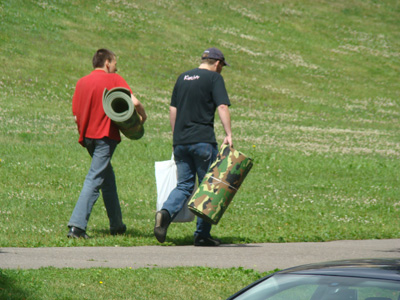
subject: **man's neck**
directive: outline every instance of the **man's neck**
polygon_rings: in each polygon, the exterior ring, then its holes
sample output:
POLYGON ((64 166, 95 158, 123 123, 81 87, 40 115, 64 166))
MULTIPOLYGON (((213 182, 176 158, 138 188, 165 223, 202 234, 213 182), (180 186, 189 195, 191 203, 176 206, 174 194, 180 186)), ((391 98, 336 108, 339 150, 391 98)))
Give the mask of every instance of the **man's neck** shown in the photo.
POLYGON ((210 65, 207 63, 203 63, 197 68, 201 69, 205 69, 211 71, 215 71, 215 69, 214 65, 210 65))
POLYGON ((100 68, 96 68, 93 70, 102 70, 106 72, 107 74, 108 72, 106 67, 102 68, 98 67, 100 68))

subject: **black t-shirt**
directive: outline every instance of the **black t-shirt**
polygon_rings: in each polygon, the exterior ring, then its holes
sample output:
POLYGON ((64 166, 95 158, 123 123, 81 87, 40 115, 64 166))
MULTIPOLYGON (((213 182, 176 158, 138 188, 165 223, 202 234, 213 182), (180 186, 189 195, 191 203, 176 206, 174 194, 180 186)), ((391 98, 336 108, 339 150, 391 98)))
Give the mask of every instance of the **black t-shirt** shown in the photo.
POLYGON ((216 108, 222 104, 230 105, 229 98, 225 86, 223 77, 217 72, 197 68, 181 74, 178 78, 174 87, 171 100, 171 106, 176 107, 177 113, 173 136, 173 145, 198 143, 202 142, 216 144, 214 129, 214 119, 216 108))

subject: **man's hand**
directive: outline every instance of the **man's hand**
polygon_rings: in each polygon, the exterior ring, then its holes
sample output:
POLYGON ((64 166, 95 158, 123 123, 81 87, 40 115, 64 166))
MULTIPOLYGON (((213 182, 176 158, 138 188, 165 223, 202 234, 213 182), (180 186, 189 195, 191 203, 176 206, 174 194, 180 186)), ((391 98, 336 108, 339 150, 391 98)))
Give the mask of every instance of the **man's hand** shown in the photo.
POLYGON ((132 94, 131 93, 131 98, 133 103, 135 107, 135 109, 139 115, 141 123, 142 124, 144 124, 147 119, 147 116, 144 108, 141 102, 132 94))
POLYGON ((227 144, 229 144, 230 147, 233 147, 232 137, 231 126, 231 121, 230 117, 229 108, 227 105, 223 104, 218 106, 218 113, 224 129, 226 134, 226 136, 222 145, 227 144))
POLYGON ((223 145, 227 144, 231 147, 233 147, 233 145, 232 136, 226 136, 224 139, 222 146, 221 144, 221 149, 223 145))

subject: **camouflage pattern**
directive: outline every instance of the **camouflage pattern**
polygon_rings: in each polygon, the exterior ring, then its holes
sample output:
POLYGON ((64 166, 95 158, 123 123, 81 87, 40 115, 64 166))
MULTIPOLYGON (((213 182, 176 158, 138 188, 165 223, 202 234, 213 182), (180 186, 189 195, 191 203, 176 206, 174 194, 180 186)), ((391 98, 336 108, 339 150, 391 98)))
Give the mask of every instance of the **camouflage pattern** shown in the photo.
POLYGON ((130 139, 136 140, 141 138, 144 134, 144 127, 140 122, 140 118, 134 107, 134 105, 131 99, 131 94, 129 90, 125 88, 120 87, 109 90, 105 89, 103 93, 103 107, 106 114, 119 128, 123 135, 130 139))
POLYGON ((226 145, 225 145, 219 153, 215 162, 210 167, 202 182, 188 204, 190 210, 196 215, 210 223, 216 225, 219 221, 253 165, 252 159, 247 157, 242 153, 226 145))

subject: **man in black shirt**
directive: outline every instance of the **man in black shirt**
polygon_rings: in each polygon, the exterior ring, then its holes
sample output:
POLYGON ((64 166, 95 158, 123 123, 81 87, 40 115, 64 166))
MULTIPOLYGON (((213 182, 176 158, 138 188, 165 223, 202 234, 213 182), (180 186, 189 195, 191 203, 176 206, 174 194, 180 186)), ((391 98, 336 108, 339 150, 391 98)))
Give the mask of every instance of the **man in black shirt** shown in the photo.
MULTIPOLYGON (((223 67, 227 64, 221 51, 216 48, 210 48, 204 51, 201 64, 198 68, 182 73, 177 80, 172 93, 170 108, 170 122, 173 134, 174 157, 177 165, 178 175, 178 185, 171 193, 160 211, 156 212, 154 232, 156 239, 163 244, 165 240, 168 226, 192 194, 195 184, 196 173, 200 184, 209 167, 216 158, 218 151, 214 130, 214 117, 217 110, 226 134, 223 143, 232 146, 232 140, 231 125, 229 109, 230 103, 223 78, 220 74, 223 67)), ((221 241, 210 236, 211 224, 198 217, 196 230, 194 236, 194 246, 218 246, 221 241)))

